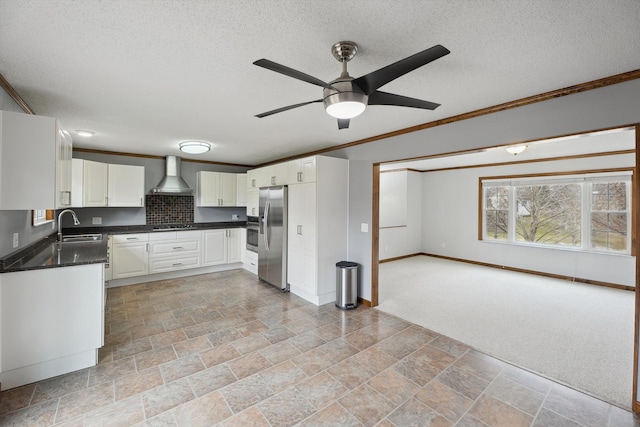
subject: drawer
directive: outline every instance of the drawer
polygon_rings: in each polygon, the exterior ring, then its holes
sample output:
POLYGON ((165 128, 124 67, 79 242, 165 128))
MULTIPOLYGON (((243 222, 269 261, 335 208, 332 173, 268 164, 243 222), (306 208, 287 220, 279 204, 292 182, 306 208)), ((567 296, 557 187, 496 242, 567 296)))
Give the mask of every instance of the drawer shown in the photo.
POLYGON ((200 255, 193 255, 195 256, 182 257, 178 258, 162 259, 149 260, 149 272, 154 273, 177 270, 195 268, 200 266, 200 255))
POLYGON ((180 240, 183 239, 193 240, 197 239, 201 239, 202 231, 200 230, 190 230, 186 231, 177 231, 176 234, 177 234, 176 238, 180 240))
POLYGON ((125 243, 148 242, 149 238, 148 233, 137 233, 133 234, 120 234, 112 235, 112 239, 113 243, 118 244, 125 243))
POLYGON ((256 266, 257 265, 258 259, 258 253, 250 250, 247 250, 246 253, 246 257, 248 262, 251 261, 255 262, 256 266))
POLYGON ((149 234, 149 241, 175 240, 176 238, 176 231, 156 231, 154 232, 149 234))
POLYGON ((175 240, 170 242, 155 242, 150 245, 150 257, 156 256, 160 256, 170 254, 179 254, 179 253, 192 251, 193 252, 200 252, 200 241, 187 241, 175 240))

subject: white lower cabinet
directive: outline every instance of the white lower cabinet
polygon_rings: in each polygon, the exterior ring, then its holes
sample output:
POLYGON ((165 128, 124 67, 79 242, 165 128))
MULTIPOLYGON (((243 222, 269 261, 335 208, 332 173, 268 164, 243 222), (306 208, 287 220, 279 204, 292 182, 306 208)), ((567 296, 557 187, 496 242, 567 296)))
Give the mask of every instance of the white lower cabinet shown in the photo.
POLYGON ((229 229, 207 230, 203 231, 203 265, 209 266, 236 263, 241 261, 241 256, 240 251, 241 247, 240 236, 240 228, 229 229))
POLYGON ((4 390, 96 365, 98 360, 97 349, 103 345, 104 321, 103 264, 89 264, 77 266, 45 269, 0 274, 0 381, 4 390))
POLYGON ((114 235, 112 239, 113 243, 111 257, 112 279, 118 279, 139 276, 149 274, 148 259, 148 243, 149 237, 148 233, 139 233, 135 234, 130 234, 114 235))
POLYGON ((258 253, 253 251, 247 250, 246 251, 246 260, 244 263, 244 268, 250 272, 257 275, 258 273, 258 253))
POLYGON ((110 236, 111 243, 109 256, 110 264, 110 280, 126 279, 135 277, 197 268, 239 263, 243 262, 242 258, 243 248, 246 237, 242 238, 243 228, 226 229, 173 231, 160 231, 151 233, 117 234, 110 236))
POLYGON ((149 233, 149 273, 157 273, 201 267, 201 231, 192 230, 192 231, 165 232, 149 233))

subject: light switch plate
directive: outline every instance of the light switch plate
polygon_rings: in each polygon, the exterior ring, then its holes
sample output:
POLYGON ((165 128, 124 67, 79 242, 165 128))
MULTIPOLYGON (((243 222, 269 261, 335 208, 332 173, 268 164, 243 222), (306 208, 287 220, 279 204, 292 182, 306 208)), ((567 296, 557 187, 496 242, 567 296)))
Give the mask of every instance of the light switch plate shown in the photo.
POLYGON ((103 224, 102 223, 102 218, 100 217, 92 217, 92 224, 97 225, 103 224))
POLYGON ((17 248, 19 245, 19 233, 13 233, 13 248, 17 248))
POLYGON ((238 214, 232 214, 232 220, 238 220, 238 214))
POLYGON ((369 228, 367 223, 361 223, 361 232, 366 233, 368 233, 369 228))

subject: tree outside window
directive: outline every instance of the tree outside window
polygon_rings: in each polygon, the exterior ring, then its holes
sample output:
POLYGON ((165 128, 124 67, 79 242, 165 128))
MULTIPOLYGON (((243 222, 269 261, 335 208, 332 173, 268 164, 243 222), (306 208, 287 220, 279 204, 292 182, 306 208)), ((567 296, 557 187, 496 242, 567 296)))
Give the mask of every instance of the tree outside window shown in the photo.
POLYGON ((627 174, 606 176, 594 173, 571 177, 522 178, 505 181, 505 177, 495 181, 481 182, 483 187, 482 240, 572 248, 583 250, 624 253, 630 253, 630 196, 631 176, 627 174))
POLYGON ((625 182, 608 182, 604 183, 594 183, 592 187, 591 221, 591 247, 595 249, 601 249, 613 251, 625 251, 627 246, 627 186, 625 182))
POLYGON ((485 192, 485 222, 486 238, 496 240, 507 240, 508 236, 508 212, 509 202, 508 187, 488 187, 485 192))
POLYGON ((575 246, 581 246, 581 187, 577 184, 557 184, 550 185, 520 186, 516 188, 516 240, 544 244, 575 246))

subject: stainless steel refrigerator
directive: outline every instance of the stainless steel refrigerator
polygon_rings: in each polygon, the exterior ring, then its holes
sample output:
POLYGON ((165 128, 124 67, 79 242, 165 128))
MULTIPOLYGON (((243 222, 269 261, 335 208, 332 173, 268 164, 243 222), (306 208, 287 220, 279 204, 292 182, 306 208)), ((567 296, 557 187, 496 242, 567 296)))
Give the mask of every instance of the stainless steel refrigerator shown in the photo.
POLYGON ((283 186, 261 187, 259 193, 259 203, 258 274, 260 279, 283 290, 288 290, 287 275, 287 187, 283 186))

